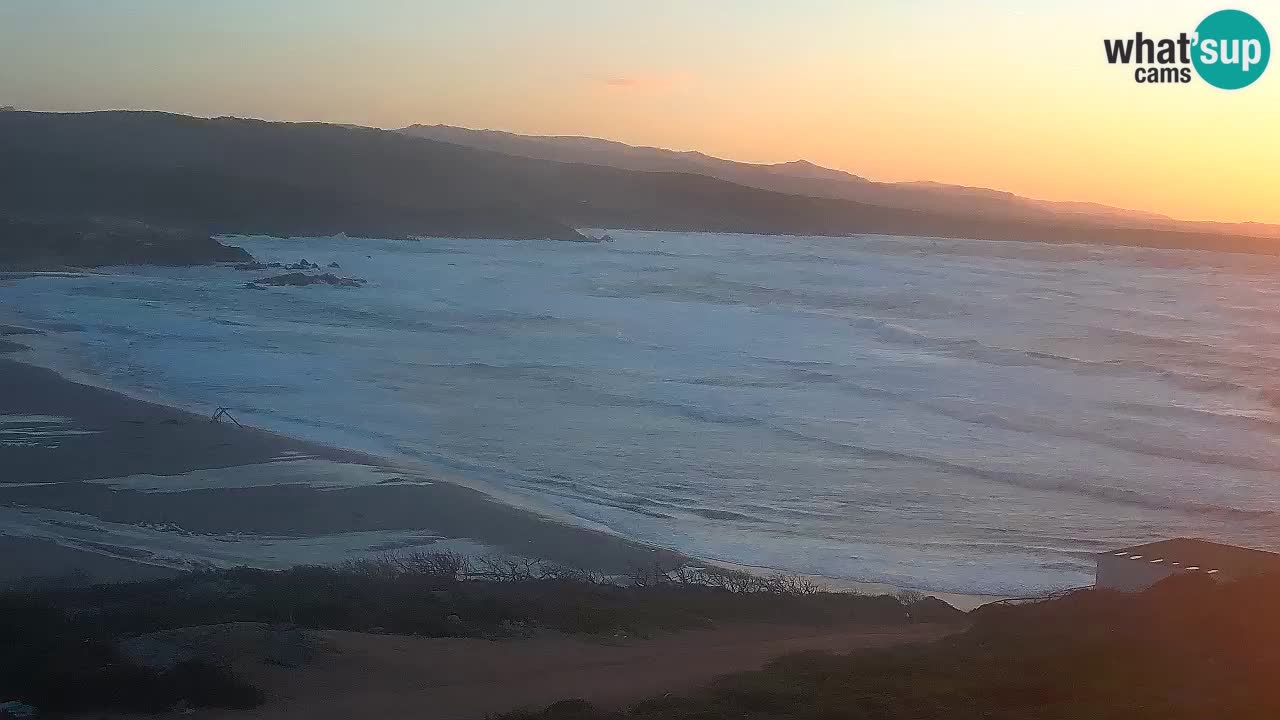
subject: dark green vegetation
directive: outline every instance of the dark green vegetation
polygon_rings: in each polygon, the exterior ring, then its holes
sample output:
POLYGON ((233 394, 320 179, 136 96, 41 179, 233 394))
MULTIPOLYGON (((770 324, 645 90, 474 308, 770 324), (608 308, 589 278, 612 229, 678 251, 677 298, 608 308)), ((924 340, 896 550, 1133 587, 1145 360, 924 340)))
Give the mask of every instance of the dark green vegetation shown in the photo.
POLYGON ((280 235, 448 236, 459 237, 583 239, 576 227, 830 235, 867 233, 1210 249, 1274 254, 1280 250, 1270 240, 1217 233, 1109 227, 1072 218, 1028 219, 971 210, 930 211, 769 191, 689 172, 649 172, 513 156, 385 131, 315 123, 291 124, 229 118, 205 119, 149 112, 52 113, 0 112, 0 211, 131 218, 156 225, 188 227, 206 233, 268 233, 280 235))
POLYGON ((510 716, 546 720, 592 719, 723 718, 905 719, 926 718, 1012 720, 1149 720, 1259 719, 1280 717, 1280 697, 1274 682, 1280 675, 1280 621, 1274 613, 1280 602, 1280 577, 1256 578, 1218 586, 1205 577, 1176 576, 1140 595, 1084 590, 1056 600, 1013 606, 989 606, 974 612, 970 630, 932 645, 863 652, 847 655, 805 654, 779 659, 762 671, 731 676, 702 691, 683 697, 654 698, 621 713, 605 712, 578 701, 560 702, 539 713, 510 716))
POLYGON ((243 262, 252 258, 242 248, 225 246, 207 235, 196 232, 155 228, 139 222, 57 218, 30 219, 0 216, 0 270, 40 270, 70 267, 95 267, 109 265, 144 264, 178 266, 206 264, 216 262, 243 262))
POLYGON ((946 605, 914 598, 873 597, 821 592, 798 578, 758 578, 724 571, 648 571, 636 574, 634 585, 623 586, 586 573, 532 563, 492 560, 475 565, 457 555, 434 553, 381 559, 337 568, 303 567, 281 572, 242 569, 193 573, 167 580, 76 588, 44 588, 0 594, 0 697, 20 699, 46 710, 107 709, 158 710, 182 701, 194 705, 241 707, 260 703, 260 695, 216 663, 196 657, 161 672, 136 665, 122 657, 118 644, 123 639, 177 628, 244 622, 312 628, 428 636, 519 637, 541 629, 575 633, 636 635, 732 622, 781 622, 793 624, 863 623, 881 625, 923 621, 955 621, 964 615, 946 605))
MULTIPOLYGON (((109 623, 98 622, 98 610, 62 608, 53 598, 38 595, 0 594, 0 693, 6 700, 19 699, 44 710, 69 711, 111 709, 159 712, 183 703, 227 707, 252 707, 263 701, 260 691, 238 680, 225 668, 197 660, 187 660, 166 671, 156 671, 125 661, 117 648, 118 639, 109 623)), ((103 607, 102 615, 112 615, 103 607)))

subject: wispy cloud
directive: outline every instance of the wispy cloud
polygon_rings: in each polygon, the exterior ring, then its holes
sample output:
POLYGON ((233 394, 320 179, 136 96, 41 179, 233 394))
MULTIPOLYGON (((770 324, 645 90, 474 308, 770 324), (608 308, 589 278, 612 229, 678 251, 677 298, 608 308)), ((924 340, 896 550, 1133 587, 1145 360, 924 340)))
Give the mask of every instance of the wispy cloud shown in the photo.
POLYGON ((609 91, 624 92, 665 92, 689 86, 692 82, 692 76, 687 73, 669 73, 662 74, 595 75, 589 78, 591 84, 609 91))
POLYGON ((614 88, 633 88, 641 86, 643 83, 640 79, 631 77, 609 77, 602 80, 606 86, 614 88))

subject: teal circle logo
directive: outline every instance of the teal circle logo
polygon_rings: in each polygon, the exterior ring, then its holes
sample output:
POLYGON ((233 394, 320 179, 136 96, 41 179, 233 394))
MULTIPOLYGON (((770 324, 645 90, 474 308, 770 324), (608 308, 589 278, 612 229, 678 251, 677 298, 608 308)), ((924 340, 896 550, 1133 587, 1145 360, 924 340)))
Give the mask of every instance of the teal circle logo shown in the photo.
POLYGON ((1222 10, 1207 16, 1198 26, 1196 44, 1192 59, 1195 69, 1203 80, 1218 88, 1232 90, 1243 88, 1253 83, 1261 76, 1269 61, 1270 45, 1266 30, 1258 20, 1248 13, 1238 10, 1222 10))

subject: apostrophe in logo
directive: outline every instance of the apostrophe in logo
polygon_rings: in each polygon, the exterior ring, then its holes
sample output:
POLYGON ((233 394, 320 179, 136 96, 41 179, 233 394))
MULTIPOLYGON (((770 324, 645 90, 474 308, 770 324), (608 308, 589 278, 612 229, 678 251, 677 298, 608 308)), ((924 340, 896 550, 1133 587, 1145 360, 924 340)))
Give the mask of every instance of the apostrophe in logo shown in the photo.
POLYGON ((1243 88, 1255 82, 1265 70, 1270 56, 1269 38, 1263 25, 1251 15, 1239 10, 1223 10, 1207 16, 1190 35, 1184 31, 1175 38, 1160 39, 1147 37, 1139 30, 1132 39, 1103 40, 1107 59, 1110 64, 1137 64, 1133 76, 1135 82, 1143 84, 1188 83, 1192 81, 1192 68, 1206 82, 1218 88, 1233 90, 1243 88))
POLYGON ((1197 72, 1206 82, 1219 88, 1233 90, 1249 86, 1261 76, 1269 61, 1270 51, 1269 37, 1261 23, 1250 14, 1237 10, 1223 10, 1209 15, 1196 28, 1198 43, 1192 59, 1197 72))

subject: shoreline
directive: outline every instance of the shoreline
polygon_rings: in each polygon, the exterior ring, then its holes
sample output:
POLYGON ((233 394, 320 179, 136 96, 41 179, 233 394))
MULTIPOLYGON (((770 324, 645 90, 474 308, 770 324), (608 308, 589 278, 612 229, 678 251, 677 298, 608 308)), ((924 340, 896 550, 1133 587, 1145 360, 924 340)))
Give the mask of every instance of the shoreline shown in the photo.
MULTIPOLYGON (((270 552, 312 554, 299 543, 380 532, 385 549, 448 549, 474 555, 486 549, 616 575, 660 562, 693 562, 759 574, 773 569, 742 566, 710 558, 694 558, 561 519, 472 483, 458 481, 431 468, 412 468, 397 460, 300 439, 265 428, 218 423, 179 405, 124 392, 50 366, 13 358, 30 347, 12 342, 0 359, 0 420, 8 414, 65 417, 93 433, 71 439, 89 447, 54 453, 0 446, 0 465, 15 469, 0 481, 0 512, 15 505, 71 516, 87 516, 115 526, 165 525, 188 537, 268 536, 274 539, 270 552), (276 480, 258 483, 245 475, 278 471, 301 460, 329 463, 348 477, 353 468, 373 469, 401 477, 370 481, 339 480, 329 486, 276 480), (146 459, 123 462, 130 453, 146 459), (80 400, 57 399, 69 393, 80 400)), ((144 539, 163 546, 158 556, 113 553, 89 540, 41 537, 43 527, 14 530, 0 513, 0 549, 9 554, 35 552, 49 557, 47 578, 79 573, 99 582, 181 572, 184 554, 203 552, 199 544, 176 548, 159 536, 144 539)), ((820 576, 805 576, 834 591, 888 595, 905 589, 885 584, 820 576)), ((922 590, 966 611, 1002 597, 922 590)), ((0 563, 0 583, 29 577, 40 563, 0 563)), ((41 331, 0 324, 1 336, 48 337, 41 331)), ((236 564, 279 567, 300 563, 243 559, 236 564)), ((338 554, 330 563, 359 556, 359 552, 336 542, 338 554)), ((49 519, 50 526, 76 521, 69 516, 49 519)))
POLYGON ((187 554, 212 549, 227 555, 222 565, 289 566, 291 556, 336 554, 330 563, 391 550, 463 548, 538 559, 614 575, 684 556, 596 530, 571 525, 501 501, 478 489, 402 467, 388 459, 302 440, 260 428, 215 422, 188 410, 134 398, 111 389, 77 382, 49 369, 0 355, 0 504, 0 555, 24 560, 0 564, 0 582, 84 574, 95 580, 127 579, 179 571, 187 554), (126 541, 150 543, 145 550, 91 539, 104 531, 126 541), (249 562, 254 548, 267 549, 261 562, 249 562))
MULTIPOLYGON (((629 538, 580 518, 568 515, 549 505, 539 504, 536 500, 508 492, 492 484, 455 474, 414 457, 389 455, 373 451, 340 446, 331 442, 310 440, 282 431, 251 424, 242 424, 243 428, 287 444, 305 445, 319 450, 320 457, 335 452, 345 460, 375 467, 391 468, 415 473, 478 492, 508 506, 578 529, 605 534, 630 542, 629 538)), ((52 373, 65 381, 113 394, 128 400, 159 407, 199 419, 211 418, 193 410, 184 400, 155 393, 115 386, 88 371, 73 368, 53 360, 57 355, 68 353, 68 346, 55 343, 53 338, 64 331, 52 332, 5 323, 6 319, 0 315, 0 361, 7 360, 52 373), (20 343, 6 340, 8 335, 20 336, 20 343)), ((682 553, 664 548, 656 548, 677 555, 682 553)), ((233 414, 241 411, 232 407, 233 414)))

